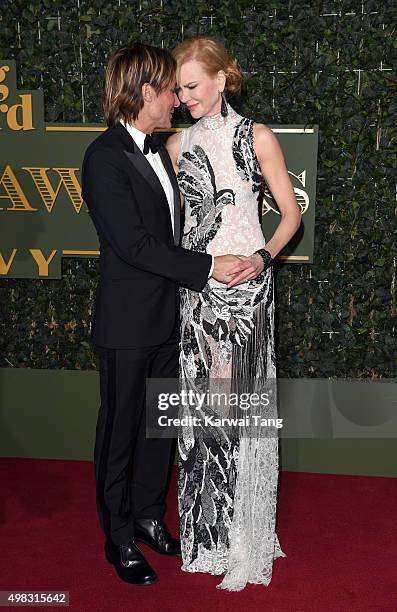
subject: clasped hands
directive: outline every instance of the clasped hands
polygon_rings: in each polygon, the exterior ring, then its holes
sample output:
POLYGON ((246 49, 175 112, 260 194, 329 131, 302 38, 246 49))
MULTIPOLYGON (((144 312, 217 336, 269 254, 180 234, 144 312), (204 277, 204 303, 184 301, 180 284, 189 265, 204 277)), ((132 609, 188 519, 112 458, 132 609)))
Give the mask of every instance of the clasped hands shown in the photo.
POLYGON ((234 255, 226 255, 214 257, 214 267, 212 277, 219 282, 226 284, 229 289, 237 285, 256 278, 264 269, 264 263, 262 257, 256 253, 250 256, 234 255))

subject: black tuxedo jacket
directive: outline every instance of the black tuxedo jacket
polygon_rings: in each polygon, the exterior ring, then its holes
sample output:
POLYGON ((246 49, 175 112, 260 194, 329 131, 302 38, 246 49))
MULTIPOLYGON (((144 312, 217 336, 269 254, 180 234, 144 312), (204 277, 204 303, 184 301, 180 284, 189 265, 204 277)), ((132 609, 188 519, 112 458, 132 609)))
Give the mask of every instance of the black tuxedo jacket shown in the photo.
POLYGON ((172 164, 164 145, 159 153, 174 190, 174 235, 172 228, 167 198, 154 170, 123 125, 119 124, 99 136, 87 149, 82 167, 82 193, 97 231, 100 244, 100 275, 96 298, 92 332, 94 343, 109 348, 136 348, 160 344, 169 338, 179 314, 179 284, 199 292, 206 284, 211 264, 211 258, 208 254, 192 252, 178 246, 180 239, 180 195, 172 164))

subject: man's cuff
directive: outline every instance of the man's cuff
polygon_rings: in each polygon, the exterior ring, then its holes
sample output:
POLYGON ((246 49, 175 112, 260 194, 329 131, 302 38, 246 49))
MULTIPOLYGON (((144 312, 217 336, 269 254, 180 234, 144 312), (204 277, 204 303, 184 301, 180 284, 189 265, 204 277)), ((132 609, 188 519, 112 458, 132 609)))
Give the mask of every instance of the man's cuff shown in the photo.
POLYGON ((208 276, 208 280, 212 275, 214 267, 214 256, 211 255, 212 261, 209 273, 208 276))

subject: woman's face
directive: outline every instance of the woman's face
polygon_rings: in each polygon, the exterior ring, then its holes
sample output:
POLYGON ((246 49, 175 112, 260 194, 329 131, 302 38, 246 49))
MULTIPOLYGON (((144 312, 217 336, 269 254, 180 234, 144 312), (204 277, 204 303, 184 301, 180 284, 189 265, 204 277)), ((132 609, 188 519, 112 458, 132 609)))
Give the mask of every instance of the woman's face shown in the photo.
POLYGON ((190 60, 182 64, 177 74, 177 93, 181 103, 185 104, 194 119, 206 116, 212 116, 220 112, 221 108, 221 92, 223 91, 225 83, 225 75, 223 71, 220 71, 214 76, 209 75, 204 69, 203 64, 196 60, 190 60))

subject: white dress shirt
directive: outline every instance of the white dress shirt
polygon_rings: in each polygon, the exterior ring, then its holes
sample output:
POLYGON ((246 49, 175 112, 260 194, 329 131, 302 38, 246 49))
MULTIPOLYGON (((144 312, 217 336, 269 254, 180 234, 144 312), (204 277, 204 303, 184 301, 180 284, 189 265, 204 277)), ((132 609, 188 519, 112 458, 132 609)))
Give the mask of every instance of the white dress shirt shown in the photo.
MULTIPOLYGON (((150 150, 145 156, 147 160, 151 165, 161 184, 165 193, 169 207, 172 227, 174 233, 174 195, 172 186, 170 180, 161 160, 159 153, 152 153, 150 150)), ((140 150, 143 151, 146 134, 130 124, 126 124, 122 119, 120 122, 127 130, 140 150)), ((211 278, 214 266, 214 257, 212 255, 212 262, 208 277, 211 278)))

